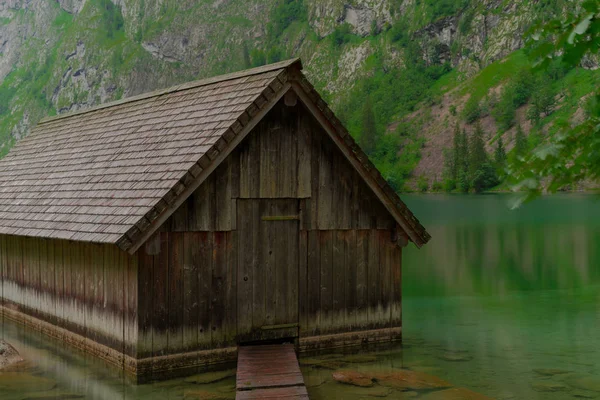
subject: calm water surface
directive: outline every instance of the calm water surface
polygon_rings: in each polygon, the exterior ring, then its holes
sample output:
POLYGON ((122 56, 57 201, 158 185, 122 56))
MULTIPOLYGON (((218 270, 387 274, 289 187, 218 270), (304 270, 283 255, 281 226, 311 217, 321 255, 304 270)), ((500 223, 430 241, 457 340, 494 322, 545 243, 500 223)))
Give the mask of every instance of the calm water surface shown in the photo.
MULTIPOLYGON (((354 354, 337 354, 300 359, 311 399, 368 399, 374 396, 395 399, 450 399, 437 392, 401 392, 377 385, 371 388, 358 388, 333 382, 332 375, 336 368, 357 370, 369 373, 408 369, 437 376, 454 384, 497 399, 559 399, 600 398, 600 203, 596 197, 571 195, 542 198, 516 211, 507 210, 508 196, 406 196, 405 200, 433 236, 433 241, 420 251, 410 248, 405 251, 403 278, 405 345, 354 354)), ((29 330, 4 321, 2 336, 19 349, 25 358, 36 361, 34 368, 29 372, 0 374, 0 399, 80 398, 93 399, 233 399, 235 395, 233 377, 204 385, 180 379, 151 385, 132 386, 101 362, 72 350, 29 330)), ((190 381, 211 381, 218 377, 204 375, 190 381)))

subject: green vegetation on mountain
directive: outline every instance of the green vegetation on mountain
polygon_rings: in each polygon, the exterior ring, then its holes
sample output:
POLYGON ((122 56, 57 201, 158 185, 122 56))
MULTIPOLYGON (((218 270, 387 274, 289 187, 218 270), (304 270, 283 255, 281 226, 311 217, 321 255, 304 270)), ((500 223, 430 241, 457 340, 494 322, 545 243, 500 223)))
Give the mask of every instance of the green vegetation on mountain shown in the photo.
MULTIPOLYGON (((0 6, 0 38, 7 38, 0 50, 0 156, 43 117, 90 107, 97 104, 207 76, 221 74, 293 57, 302 57, 306 73, 396 190, 486 190, 508 176, 499 161, 502 148, 506 159, 514 160, 560 130, 559 126, 595 107, 591 101, 582 101, 599 83, 599 74, 591 68, 567 68, 558 59, 542 70, 531 70, 531 50, 523 48, 522 36, 537 19, 548 21, 573 6, 569 0, 511 1, 479 0, 383 0, 348 0, 190 1, 163 0, 160 4, 143 0, 64 0, 35 3, 19 0, 10 6, 0 6), (456 125, 471 146, 476 138, 478 155, 476 164, 449 171, 444 153, 457 154, 452 144, 456 125)), ((585 60, 588 67, 597 66, 593 57, 585 60)))

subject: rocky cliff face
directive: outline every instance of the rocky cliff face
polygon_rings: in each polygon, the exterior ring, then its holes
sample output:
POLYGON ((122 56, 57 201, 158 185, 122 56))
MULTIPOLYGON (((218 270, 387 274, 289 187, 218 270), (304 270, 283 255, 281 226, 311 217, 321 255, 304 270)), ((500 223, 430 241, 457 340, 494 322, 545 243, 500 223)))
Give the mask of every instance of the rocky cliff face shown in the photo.
POLYGON ((293 56, 302 57, 308 74, 335 107, 359 83, 373 73, 372 58, 376 56, 385 69, 404 68, 404 52, 390 40, 389 31, 401 25, 412 41, 418 43, 424 59, 430 64, 449 63, 463 73, 465 80, 490 63, 503 57, 522 46, 521 34, 532 19, 532 2, 489 0, 465 1, 465 6, 447 15, 435 15, 437 2, 408 0, 308 0, 300 1, 206 0, 58 0, 54 1, 8 0, 0 4, 0 153, 5 153, 15 140, 26 134, 31 126, 44 116, 78 110, 100 103, 202 77, 242 69, 259 60, 257 50, 267 54, 264 61, 293 56), (287 26, 275 37, 269 34, 269 26, 280 22, 274 10, 287 3, 295 3, 306 11, 307 21, 301 20, 287 26), (270 55, 269 50, 275 46, 278 50, 277 56, 270 55), (342 27, 349 27, 350 39, 342 27))

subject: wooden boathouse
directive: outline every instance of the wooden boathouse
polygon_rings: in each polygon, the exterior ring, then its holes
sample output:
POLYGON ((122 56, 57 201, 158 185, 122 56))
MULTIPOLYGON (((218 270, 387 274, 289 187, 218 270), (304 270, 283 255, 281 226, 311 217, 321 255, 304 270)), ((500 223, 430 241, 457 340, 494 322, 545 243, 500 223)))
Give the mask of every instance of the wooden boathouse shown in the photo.
POLYGON ((302 351, 401 339, 401 250, 411 241, 419 248, 429 240, 429 235, 372 164, 303 74, 299 59, 195 82, 43 121, 0 162, 0 254, 2 309, 4 315, 94 354, 145 380, 190 368, 203 368, 236 359, 237 345, 286 338, 302 351))

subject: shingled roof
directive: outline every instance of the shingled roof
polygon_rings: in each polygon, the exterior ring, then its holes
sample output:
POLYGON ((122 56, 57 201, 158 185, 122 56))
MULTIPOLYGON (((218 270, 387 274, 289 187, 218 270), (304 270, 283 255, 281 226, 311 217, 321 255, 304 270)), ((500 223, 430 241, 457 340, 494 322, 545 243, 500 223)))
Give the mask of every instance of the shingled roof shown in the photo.
POLYGON ((134 252, 160 225, 201 183, 286 92, 293 88, 328 128, 338 145, 344 147, 350 160, 363 176, 371 180, 377 194, 415 244, 420 247, 431 237, 377 171, 301 72, 300 60, 290 60, 276 64, 186 84, 104 105, 85 111, 44 120, 25 138, 20 141, 0 163, 0 234, 40 237, 102 243, 113 243, 127 251, 134 252))

